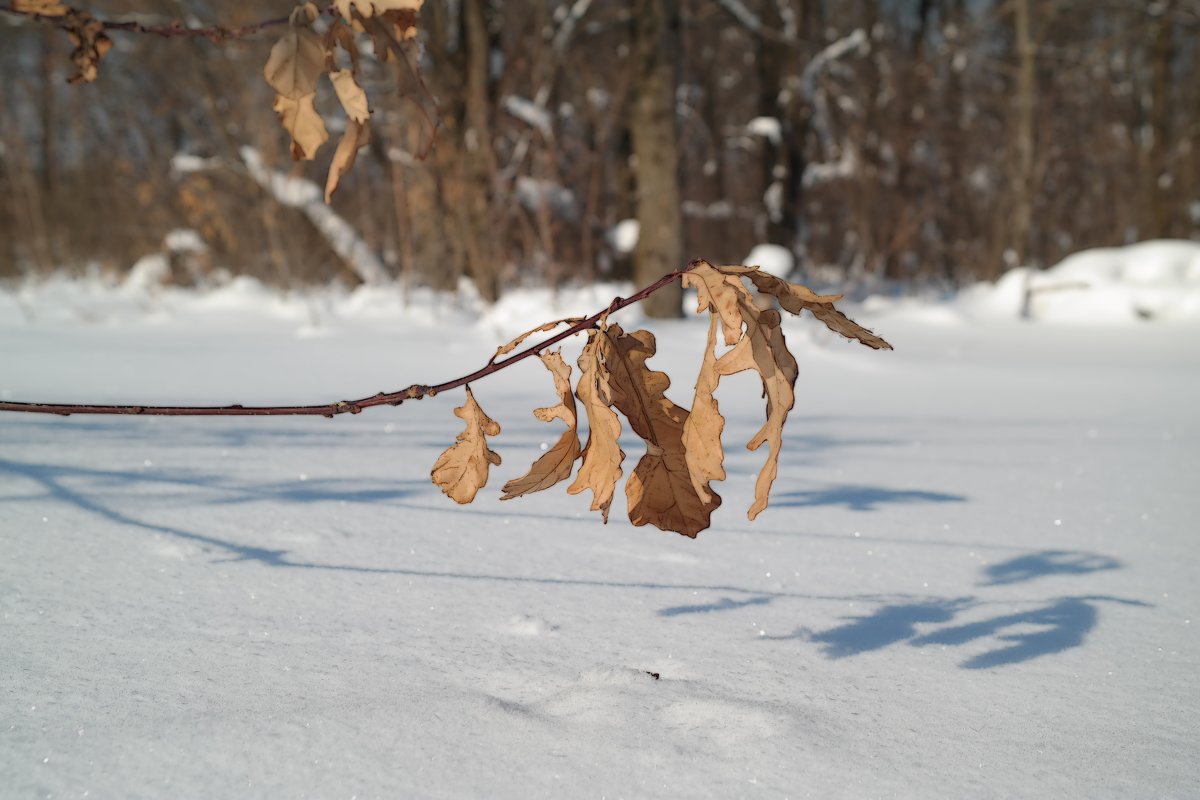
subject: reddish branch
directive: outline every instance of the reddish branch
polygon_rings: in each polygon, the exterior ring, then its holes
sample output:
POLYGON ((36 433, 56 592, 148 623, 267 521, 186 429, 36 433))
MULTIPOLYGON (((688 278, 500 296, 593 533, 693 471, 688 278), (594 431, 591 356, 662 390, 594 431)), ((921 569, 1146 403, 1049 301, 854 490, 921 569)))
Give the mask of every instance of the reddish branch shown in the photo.
POLYGON ((500 361, 494 361, 468 375, 436 385, 415 384, 403 390, 388 393, 382 392, 366 398, 315 405, 283 406, 182 406, 58 404, 0 401, 0 411, 53 414, 63 416, 78 414, 181 416, 320 416, 331 418, 344 413, 356 414, 367 408, 384 405, 396 406, 407 400, 419 399, 462 386, 494 373, 534 355, 575 334, 593 327, 603 318, 612 313, 642 300, 694 268, 700 262, 692 261, 684 268, 670 273, 628 298, 615 298, 605 310, 584 319, 550 338, 500 361))
MULTIPOLYGON (((270 19, 244 26, 230 27, 216 25, 205 27, 189 27, 178 21, 157 25, 148 25, 137 21, 97 20, 106 31, 120 31, 156 35, 164 37, 185 37, 202 38, 217 42, 229 39, 240 39, 256 34, 265 29, 288 24, 289 16, 270 19)), ((0 12, 26 17, 51 24, 57 24, 60 18, 28 11, 19 10, 10 4, 0 4, 0 12)), ((322 6, 322 13, 330 12, 332 5, 322 6)))

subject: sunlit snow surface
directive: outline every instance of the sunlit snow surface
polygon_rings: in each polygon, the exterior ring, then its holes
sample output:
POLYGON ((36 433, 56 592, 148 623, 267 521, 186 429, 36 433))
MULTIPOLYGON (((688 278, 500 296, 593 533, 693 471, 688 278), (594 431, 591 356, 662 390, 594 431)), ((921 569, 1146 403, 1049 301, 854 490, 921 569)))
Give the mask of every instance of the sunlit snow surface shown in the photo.
MULTIPOLYGON (((555 401, 550 376, 534 361, 477 383, 475 397, 505 429, 494 445, 504 460, 475 504, 458 508, 428 482, 428 468, 461 428, 451 412, 461 392, 339 419, 187 419, 0 415, 0 798, 273 797, 1187 797, 1200 795, 1199 519, 1200 515, 1200 325, 1172 320, 1100 326, 972 319, 952 308, 879 307, 863 318, 897 346, 893 354, 844 343, 804 320, 787 327, 802 372, 771 507, 753 524, 745 519, 762 454, 743 449, 763 418, 759 387, 746 375, 722 383, 729 471, 713 526, 695 541, 627 524, 620 494, 609 526, 561 488, 501 504, 497 487, 524 470, 561 431, 529 413, 555 401)), ((539 321, 601 307, 629 287, 604 287, 585 297, 519 292, 489 313, 468 302, 417 296, 407 309, 395 289, 280 297, 245 280, 204 295, 66 282, 0 293, 0 393, 12 400, 201 403, 323 402, 452 378, 483 365, 501 340, 539 321)), ((654 326, 675 399, 687 405, 705 324, 695 319, 654 326)), ((642 450, 627 440, 627 474, 642 450)))

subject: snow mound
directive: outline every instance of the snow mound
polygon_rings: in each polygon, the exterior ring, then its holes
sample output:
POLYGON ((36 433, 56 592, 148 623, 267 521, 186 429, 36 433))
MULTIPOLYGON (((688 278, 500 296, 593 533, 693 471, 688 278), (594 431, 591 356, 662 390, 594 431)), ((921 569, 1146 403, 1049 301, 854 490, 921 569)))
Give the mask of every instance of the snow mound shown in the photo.
POLYGON ((967 316, 977 318, 1010 318, 1022 316, 1041 321, 1061 323, 1117 324, 1151 320, 1200 320, 1200 243, 1176 240, 1157 240, 1116 248, 1096 248, 1073 254, 1043 273, 1024 267, 1010 270, 994 284, 971 287, 961 294, 958 303, 967 316))
POLYGON ((780 245, 770 244, 756 244, 745 258, 745 265, 759 267, 762 271, 782 279, 787 279, 794 267, 794 257, 790 250, 780 245))

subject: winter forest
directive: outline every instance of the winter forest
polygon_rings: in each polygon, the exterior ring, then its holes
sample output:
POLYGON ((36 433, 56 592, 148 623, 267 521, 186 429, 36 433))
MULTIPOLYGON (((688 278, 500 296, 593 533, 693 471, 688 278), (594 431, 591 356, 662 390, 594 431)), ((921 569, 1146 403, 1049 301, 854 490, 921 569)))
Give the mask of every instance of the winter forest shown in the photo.
MULTIPOLYGON (((11 14, 0 20, 1 169, 0 276, 93 268, 119 274, 178 229, 195 230, 210 252, 207 261, 285 288, 336 278, 351 285, 393 277, 436 288, 454 287, 464 275, 488 301, 520 285, 634 278, 639 286, 696 253, 715 263, 739 263, 756 243, 787 248, 807 281, 832 285, 960 285, 1027 264, 1050 266, 1078 249, 1200 235, 1200 7, 1193 1, 935 0, 848 2, 716 0, 669 2, 455 2, 431 3, 420 13, 421 73, 437 106, 433 109, 402 66, 363 58, 364 86, 373 103, 372 139, 332 205, 370 249, 357 263, 338 250, 304 212, 257 183, 241 152, 252 147, 269 169, 320 178, 313 164, 293 166, 261 75, 273 34, 222 43, 116 34, 97 83, 68 87, 68 45, 62 33, 11 14), (640 255, 617 232, 631 218, 649 232, 640 255), (439 121, 436 146, 422 159, 429 135, 427 113, 439 121), (639 189, 655 198, 639 209, 639 189)), ((278 16, 286 2, 101 1, 87 4, 96 16, 239 26, 278 16)), ((332 91, 323 86, 317 105, 336 107, 332 91)))
POLYGON ((67 798, 1079 798, 1200 798, 1200 498, 1200 0, 0 0, 0 800, 67 798))

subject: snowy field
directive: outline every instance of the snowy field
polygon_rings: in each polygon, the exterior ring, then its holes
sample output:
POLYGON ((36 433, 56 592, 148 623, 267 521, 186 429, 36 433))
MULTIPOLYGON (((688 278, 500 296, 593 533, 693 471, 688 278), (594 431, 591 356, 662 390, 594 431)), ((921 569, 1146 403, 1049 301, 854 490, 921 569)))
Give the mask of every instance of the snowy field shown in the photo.
MULTIPOLYGON (((561 429, 534 420, 531 408, 554 403, 550 381, 538 363, 523 364, 475 385, 477 400, 504 428, 494 447, 505 459, 473 506, 456 507, 429 482, 428 469, 461 428, 452 411, 462 392, 336 420, 0 416, 0 798, 786 797, 1183 798, 1200 796, 1200 349, 1196 316, 1133 314, 1019 321, 1010 287, 945 305, 875 302, 850 310, 896 345, 892 354, 843 343, 805 320, 786 329, 802 371, 771 507, 753 524, 744 518, 762 456, 740 448, 762 421, 757 386, 746 374, 721 384, 731 472, 712 528, 693 540, 627 524, 620 493, 609 525, 560 488, 501 504, 497 487, 524 470, 561 429)), ((282 299, 245 281, 201 295, 74 282, 0 291, 0 392, 10 400, 188 403, 323 402, 452 378, 482 365, 502 338, 541 320, 605 306, 617 288, 557 299, 528 291, 485 313, 444 300, 404 307, 393 289, 282 299)), ((706 324, 696 319, 654 326, 675 400, 688 405, 706 324)), ((627 439, 627 472, 641 449, 627 439)), ((1070 305, 1066 289, 1045 301, 1070 305)))

